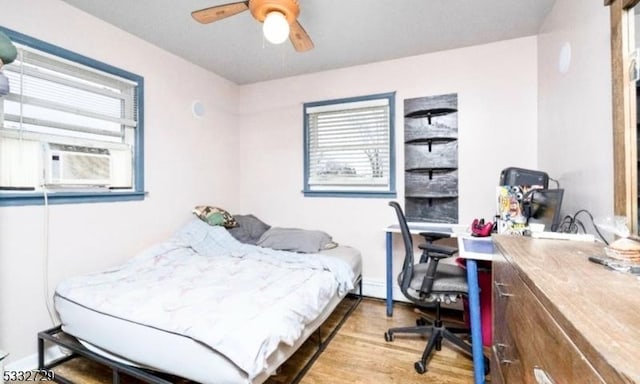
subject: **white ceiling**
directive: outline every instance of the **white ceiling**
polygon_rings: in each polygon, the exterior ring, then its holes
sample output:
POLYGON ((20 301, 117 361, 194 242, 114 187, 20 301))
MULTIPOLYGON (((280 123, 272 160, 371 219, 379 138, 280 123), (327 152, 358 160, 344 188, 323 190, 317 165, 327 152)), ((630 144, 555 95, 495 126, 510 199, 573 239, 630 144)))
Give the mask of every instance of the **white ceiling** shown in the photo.
POLYGON ((535 35, 556 0, 299 0, 301 11, 298 19, 314 42, 315 48, 309 52, 297 53, 288 41, 281 45, 272 45, 262 39, 261 24, 254 20, 248 11, 214 23, 203 25, 194 21, 190 14, 194 10, 227 3, 232 0, 62 0, 68 3, 202 67, 208 69, 237 84, 245 84, 332 69, 527 36, 535 35))

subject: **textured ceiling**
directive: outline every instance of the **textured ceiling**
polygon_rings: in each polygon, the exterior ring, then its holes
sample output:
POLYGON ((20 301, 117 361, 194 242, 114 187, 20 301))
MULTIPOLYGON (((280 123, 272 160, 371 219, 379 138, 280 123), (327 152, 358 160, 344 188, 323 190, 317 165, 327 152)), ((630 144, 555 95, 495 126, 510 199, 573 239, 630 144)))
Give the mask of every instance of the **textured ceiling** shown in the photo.
POLYGON ((210 24, 200 24, 191 19, 191 11, 230 2, 217 0, 62 0, 68 3, 202 67, 210 70, 239 85, 332 69, 527 36, 535 35, 555 0, 299 0, 301 11, 298 19, 315 43, 315 49, 298 54, 288 41, 281 45, 273 45, 263 40, 260 23, 254 20, 248 11, 210 24))

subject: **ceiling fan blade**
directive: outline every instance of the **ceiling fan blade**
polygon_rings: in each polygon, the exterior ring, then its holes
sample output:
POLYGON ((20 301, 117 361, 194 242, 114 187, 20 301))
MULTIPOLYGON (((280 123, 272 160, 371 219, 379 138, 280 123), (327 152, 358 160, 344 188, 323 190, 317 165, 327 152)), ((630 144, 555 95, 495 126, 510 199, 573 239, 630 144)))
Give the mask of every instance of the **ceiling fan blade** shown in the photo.
POLYGON ((297 20, 290 25, 290 40, 294 47, 296 51, 301 52, 307 51, 314 48, 314 44, 307 33, 297 20))
POLYGON ((204 24, 209 23, 223 19, 234 15, 249 9, 247 0, 240 2, 230 3, 198 10, 191 13, 192 17, 197 21, 204 24))

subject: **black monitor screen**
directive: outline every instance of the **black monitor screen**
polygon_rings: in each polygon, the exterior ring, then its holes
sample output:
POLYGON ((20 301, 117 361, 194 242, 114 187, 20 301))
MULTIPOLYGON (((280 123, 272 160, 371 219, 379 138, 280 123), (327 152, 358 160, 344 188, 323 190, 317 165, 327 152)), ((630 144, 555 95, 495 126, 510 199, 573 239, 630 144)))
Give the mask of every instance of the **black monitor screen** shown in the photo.
POLYGON ((545 225, 545 231, 556 231, 560 223, 560 213, 564 190, 562 189, 537 189, 532 192, 530 203, 529 223, 540 223, 545 225))

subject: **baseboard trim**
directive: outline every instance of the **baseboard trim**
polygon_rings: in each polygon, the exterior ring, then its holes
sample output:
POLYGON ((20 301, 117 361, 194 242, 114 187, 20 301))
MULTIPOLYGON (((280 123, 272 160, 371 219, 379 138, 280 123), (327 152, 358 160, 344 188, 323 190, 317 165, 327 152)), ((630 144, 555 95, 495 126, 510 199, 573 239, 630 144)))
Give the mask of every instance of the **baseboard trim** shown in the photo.
MULTIPOLYGON (((363 296, 386 299, 387 295, 386 286, 386 281, 382 280, 374 279, 363 279, 363 296)), ((404 296, 397 285, 393 284, 393 295, 394 301, 398 301, 409 302, 404 296)))

